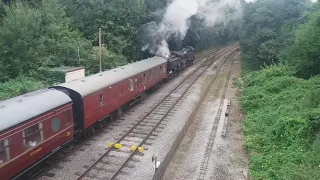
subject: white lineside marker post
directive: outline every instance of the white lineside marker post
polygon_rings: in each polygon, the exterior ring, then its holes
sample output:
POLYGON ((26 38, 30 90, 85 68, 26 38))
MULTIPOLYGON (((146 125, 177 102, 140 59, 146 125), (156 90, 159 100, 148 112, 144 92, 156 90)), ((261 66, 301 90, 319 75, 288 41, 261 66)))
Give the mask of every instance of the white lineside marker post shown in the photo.
POLYGON ((101 28, 99 28, 99 54, 100 68, 100 74, 102 71, 102 48, 101 33, 101 28))
POLYGON ((154 164, 155 172, 155 174, 161 162, 157 160, 157 156, 153 155, 152 158, 152 162, 156 163, 154 164))

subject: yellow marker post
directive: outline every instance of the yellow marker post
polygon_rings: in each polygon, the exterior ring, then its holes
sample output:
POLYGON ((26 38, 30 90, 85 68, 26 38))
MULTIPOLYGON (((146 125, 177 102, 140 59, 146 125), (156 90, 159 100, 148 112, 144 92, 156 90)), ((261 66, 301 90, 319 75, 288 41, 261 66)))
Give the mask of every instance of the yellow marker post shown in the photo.
POLYGON ((130 149, 130 151, 134 151, 138 148, 135 146, 131 146, 130 149))
POLYGON ((142 147, 138 147, 138 152, 142 153, 144 150, 144 148, 142 147))
POLYGON ((114 143, 108 143, 108 147, 111 148, 114 146, 114 143))
POLYGON ((122 145, 118 143, 117 143, 113 146, 117 149, 121 149, 122 147, 122 145))

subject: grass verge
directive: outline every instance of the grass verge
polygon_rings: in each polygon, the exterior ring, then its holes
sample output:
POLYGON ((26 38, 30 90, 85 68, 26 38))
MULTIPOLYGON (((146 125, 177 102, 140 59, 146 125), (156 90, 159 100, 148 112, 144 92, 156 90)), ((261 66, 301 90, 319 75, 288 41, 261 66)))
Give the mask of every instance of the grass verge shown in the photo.
POLYGON ((250 175, 255 179, 320 179, 320 80, 320 76, 314 77, 308 80, 301 79, 294 77, 288 68, 284 66, 271 66, 259 71, 247 73, 239 80, 233 84, 242 87, 241 102, 241 106, 245 116, 243 127, 243 131, 245 138, 245 146, 249 152, 250 160, 250 175))

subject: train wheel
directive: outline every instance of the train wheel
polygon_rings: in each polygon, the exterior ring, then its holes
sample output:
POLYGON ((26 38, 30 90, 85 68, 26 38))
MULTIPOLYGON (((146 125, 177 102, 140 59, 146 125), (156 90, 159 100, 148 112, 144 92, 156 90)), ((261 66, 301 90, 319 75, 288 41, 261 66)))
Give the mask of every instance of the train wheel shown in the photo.
POLYGON ((103 127, 103 121, 102 121, 98 123, 97 127, 100 129, 103 127))
POLYGON ((90 137, 92 137, 90 136, 94 133, 94 129, 95 128, 91 127, 85 131, 84 132, 84 138, 87 139, 90 137))
POLYGON ((91 128, 91 132, 90 136, 94 134, 96 131, 95 127, 93 127, 91 128))
POLYGON ((84 137, 84 139, 88 139, 90 137, 88 131, 84 131, 83 135, 84 137))
POLYGON ((122 112, 123 112, 122 108, 118 108, 117 115, 117 116, 121 116, 122 112))

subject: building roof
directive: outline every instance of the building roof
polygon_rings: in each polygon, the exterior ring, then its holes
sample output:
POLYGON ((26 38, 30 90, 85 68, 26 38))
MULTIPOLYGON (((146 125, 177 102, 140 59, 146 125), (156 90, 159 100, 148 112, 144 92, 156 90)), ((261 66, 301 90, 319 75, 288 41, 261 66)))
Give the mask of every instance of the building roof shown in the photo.
POLYGON ((54 86, 55 87, 62 87, 70 89, 75 91, 79 93, 83 97, 89 95, 98 91, 102 89, 113 85, 119 82, 129 78, 133 76, 147 71, 152 68, 160 65, 167 62, 167 60, 161 57, 156 56, 148 59, 133 63, 120 67, 92 75, 65 83, 54 86))
POLYGON ((72 67, 66 66, 63 66, 59 67, 51 68, 50 71, 56 71, 67 72, 65 73, 79 70, 84 69, 83 67, 72 67))
POLYGON ((59 91, 52 89, 44 89, 36 91, 23 95, 19 96, 6 100, 0 102, 0 132, 19 124, 26 121, 38 116, 46 112, 63 105, 67 103, 71 102, 71 99, 65 94, 59 91))

